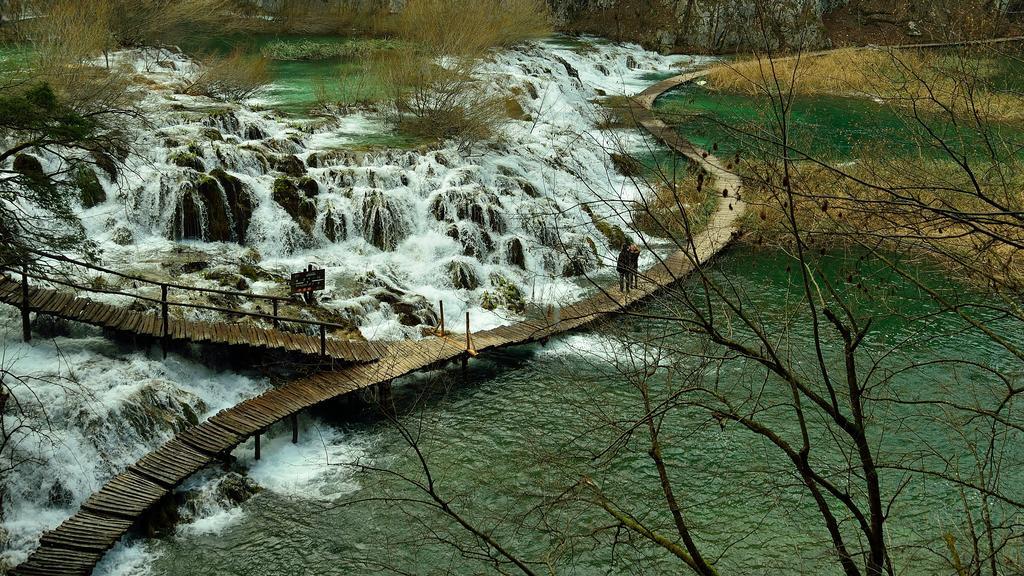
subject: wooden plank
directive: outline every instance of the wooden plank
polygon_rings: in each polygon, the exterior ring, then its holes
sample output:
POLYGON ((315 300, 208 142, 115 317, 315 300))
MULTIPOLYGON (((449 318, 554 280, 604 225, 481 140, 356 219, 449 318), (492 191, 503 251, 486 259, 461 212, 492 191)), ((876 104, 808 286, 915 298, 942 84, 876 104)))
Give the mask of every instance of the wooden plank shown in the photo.
POLYGON ((244 437, 231 430, 222 427, 209 420, 178 434, 177 439, 201 451, 211 454, 219 454, 229 451, 239 444, 244 437))
POLYGON ((135 473, 129 471, 116 476, 108 482, 97 492, 90 496, 82 506, 83 509, 108 515, 133 519, 141 514, 168 493, 168 489, 135 473))
POLYGON ((180 440, 176 438, 169 441, 155 451, 151 452, 135 463, 131 468, 148 477, 163 484, 168 487, 173 487, 209 463, 211 457, 194 449, 180 440))

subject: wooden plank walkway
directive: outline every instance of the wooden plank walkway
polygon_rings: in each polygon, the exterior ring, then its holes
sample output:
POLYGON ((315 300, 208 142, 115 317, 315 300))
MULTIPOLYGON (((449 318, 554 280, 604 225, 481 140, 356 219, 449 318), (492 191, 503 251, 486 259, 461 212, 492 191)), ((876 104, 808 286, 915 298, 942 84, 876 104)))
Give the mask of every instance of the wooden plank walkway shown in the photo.
MULTIPOLYGON (((201 468, 221 459, 242 442, 283 419, 328 400, 391 381, 402 376, 467 356, 464 335, 391 343, 385 348, 375 347, 379 360, 301 378, 238 404, 181 433, 128 468, 91 496, 74 516, 41 537, 39 548, 11 573, 20 576, 65 575, 88 575, 103 556, 130 528, 139 516, 201 468)), ((637 288, 624 295, 616 287, 601 288, 595 295, 561 309, 558 320, 534 319, 471 334, 475 353, 540 341, 589 324, 611 314, 617 313, 681 279, 725 248, 737 234, 737 222, 744 209, 739 199, 741 180, 714 157, 695 147, 654 117, 650 110, 657 96, 702 74, 698 72, 660 83, 639 95, 634 102, 639 123, 668 146, 702 166, 713 176, 717 189, 726 191, 705 230, 685 249, 677 251, 641 274, 637 288)), ((117 329, 150 329, 145 317, 124 318, 114 310, 96 311, 78 299, 42 292, 29 298, 45 306, 54 301, 65 314, 117 329)), ((212 342, 211 326, 175 326, 174 334, 212 342)), ((0 284, 0 300, 18 305, 9 282, 0 284)))
MULTIPOLYGON (((77 296, 71 292, 35 286, 29 286, 29 302, 33 312, 97 326, 115 331, 155 338, 164 336, 161 312, 141 312, 77 296)), ((319 335, 313 336, 260 327, 249 322, 239 323, 191 321, 169 318, 168 334, 169 340, 218 344, 268 350, 275 350, 321 358, 321 341, 319 335)), ((348 362, 373 362, 388 354, 388 344, 362 341, 334 339, 327 337, 326 359, 348 362)), ((6 276, 0 274, 0 302, 21 308, 23 300, 21 283, 6 276)))

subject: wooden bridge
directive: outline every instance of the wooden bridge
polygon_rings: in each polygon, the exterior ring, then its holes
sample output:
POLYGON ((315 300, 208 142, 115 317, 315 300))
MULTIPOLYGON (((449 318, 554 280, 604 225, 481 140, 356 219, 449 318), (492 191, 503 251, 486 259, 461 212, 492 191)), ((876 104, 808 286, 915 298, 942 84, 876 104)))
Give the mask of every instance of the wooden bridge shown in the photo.
POLYGON ((593 322, 647 298, 660 289, 678 281, 726 247, 735 236, 743 205, 739 198, 741 180, 713 156, 695 147, 654 117, 650 109, 658 96, 678 85, 703 74, 698 72, 659 83, 639 95, 633 103, 637 122, 670 147, 710 172, 721 194, 718 207, 704 230, 687 245, 641 273, 637 288, 624 295, 615 287, 602 287, 595 295, 561 309, 557 319, 534 319, 471 334, 450 335, 386 344, 325 343, 272 330, 167 320, 167 295, 160 300, 162 314, 132 313, 113 306, 97 304, 54 290, 26 288, 10 279, 0 283, 0 300, 21 307, 27 300, 31 310, 147 336, 238 345, 272 346, 296 352, 362 362, 301 378, 236 405, 183 432, 106 483, 82 505, 77 514, 41 537, 38 549, 12 573, 22 576, 88 575, 103 556, 143 514, 199 469, 224 459, 237 445, 254 436, 258 456, 261 433, 284 419, 291 419, 294 441, 297 437, 297 413, 335 397, 378 386, 387 386, 398 377, 499 348, 537 342, 593 322))
POLYGON ((352 327, 332 323, 284 316, 280 312, 280 303, 290 301, 285 297, 207 288, 190 287, 133 276, 65 257, 32 250, 32 254, 38 261, 67 266, 93 274, 113 276, 160 295, 158 299, 141 293, 79 284, 71 275, 43 274, 0 265, 0 272, 19 274, 20 280, 16 281, 5 275, 0 276, 0 302, 21 308, 24 338, 30 340, 30 314, 53 316, 131 335, 157 339, 165 348, 174 341, 209 343, 246 348, 274 350, 306 356, 318 361, 371 362, 388 355, 388 344, 328 337, 331 330, 348 330, 352 327), (194 296, 215 295, 232 299, 269 304, 272 314, 240 308, 227 308, 174 299, 171 294, 194 296), (171 309, 204 310, 266 322, 274 328, 260 327, 252 322, 210 322, 181 319, 171 316, 171 309), (109 304, 76 295, 82 292, 134 300, 154 309, 150 312, 134 310, 125 306, 109 304), (279 329, 280 324, 309 329, 318 336, 279 329), (61 290, 34 285, 40 281, 69 289, 61 290))

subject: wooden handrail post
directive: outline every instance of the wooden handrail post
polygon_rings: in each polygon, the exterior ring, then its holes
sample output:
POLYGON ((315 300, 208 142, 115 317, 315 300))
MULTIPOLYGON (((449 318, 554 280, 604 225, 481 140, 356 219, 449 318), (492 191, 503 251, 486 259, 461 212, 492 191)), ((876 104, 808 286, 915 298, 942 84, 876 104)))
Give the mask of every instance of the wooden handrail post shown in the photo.
POLYGON ((463 356, 462 361, 462 367, 464 371, 468 365, 468 359, 471 354, 470 318, 470 314, 468 310, 466 312, 466 352, 463 356))
POLYGON ((446 335, 445 326, 445 322, 444 305, 443 300, 439 300, 440 316, 440 336, 443 337, 446 335))
POLYGON ((321 355, 324 359, 327 357, 326 342, 326 329, 325 325, 321 323, 319 326, 320 334, 320 344, 321 355))
POLYGON ((278 314, 279 316, 279 303, 277 298, 272 298, 273 318, 273 324, 275 329, 279 327, 278 314))
POLYGON ((28 264, 27 261, 23 263, 22 272, 22 307, 21 307, 23 327, 23 338, 25 342, 31 342, 30 307, 28 275, 28 264))
POLYGON ((161 284, 161 304, 162 326, 162 348, 163 358, 166 360, 169 342, 169 316, 168 293, 169 288, 167 284, 161 284))

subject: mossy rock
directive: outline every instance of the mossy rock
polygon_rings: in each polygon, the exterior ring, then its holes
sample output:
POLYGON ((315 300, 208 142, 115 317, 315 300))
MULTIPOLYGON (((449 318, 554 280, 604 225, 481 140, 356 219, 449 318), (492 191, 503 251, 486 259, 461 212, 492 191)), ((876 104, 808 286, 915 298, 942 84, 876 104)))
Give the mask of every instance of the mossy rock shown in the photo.
POLYGON ((492 289, 484 292, 481 297, 481 307, 490 310, 503 308, 517 314, 525 314, 527 307, 527 302, 521 290, 511 281, 499 274, 491 274, 490 279, 492 289))
POLYGON ((337 213, 333 210, 328 210, 325 215, 323 221, 323 230, 326 237, 331 243, 347 240, 347 222, 344 213, 337 213))
POLYGON ((116 182, 118 177, 118 163, 112 155, 102 151, 94 151, 89 152, 95 162, 97 167, 103 171, 111 182, 116 182))
POLYGON ((503 104, 505 115, 509 118, 515 120, 528 121, 532 121, 532 116, 525 111, 517 99, 513 97, 510 97, 503 100, 503 104))
POLYGON ((219 182, 216 178, 204 174, 200 176, 196 184, 196 189, 206 208, 206 240, 224 242, 232 240, 232 223, 225 196, 219 182))
POLYGON ((128 246, 135 243, 135 239, 134 234, 130 228, 124 227, 123 226, 115 229, 111 236, 111 241, 121 246, 128 246))
POLYGON ((461 261, 456 260, 449 262, 446 266, 449 278, 454 288, 458 289, 473 290, 477 289, 480 285, 480 280, 475 271, 470 265, 461 261))
POLYGON ((258 126, 254 125, 246 125, 244 133, 244 139, 249 140, 264 140, 267 136, 258 126))
POLYGON ((526 260, 524 247, 522 241, 518 238, 513 238, 506 242, 505 248, 506 262, 511 265, 524 269, 526 268, 526 260))
POLYGON ((200 172, 205 172, 205 166, 199 156, 193 153, 184 151, 180 151, 173 154, 168 158, 168 162, 179 167, 191 169, 200 172))
POLYGON ((299 178, 296 184, 298 188, 304 192, 307 198, 313 198, 319 195, 320 191, 320 187, 316 180, 305 176, 299 178))
POLYGON ((254 263, 242 261, 239 265, 239 275, 252 281, 274 281, 278 279, 272 274, 268 272, 254 263))
POLYGON ((18 173, 29 178, 40 180, 45 179, 46 175, 39 159, 34 156, 27 154, 21 153, 16 155, 13 164, 13 170, 18 173))
POLYGON ((613 165, 618 172, 624 176, 632 178, 642 177, 643 172, 643 165, 638 160, 631 156, 625 154, 613 153, 609 155, 613 165))
POLYGON ((210 176, 216 179, 224 193, 228 208, 230 210, 234 226, 233 230, 235 239, 241 244, 245 244, 249 227, 255 207, 255 202, 253 196, 241 180, 219 168, 210 171, 210 176))
POLYGON ((273 200, 284 209, 306 234, 312 234, 314 227, 317 213, 315 203, 305 196, 292 179, 282 176, 274 181, 272 196, 273 200))
POLYGON ((307 170, 305 164, 296 156, 292 154, 274 156, 271 161, 274 169, 292 177, 298 178, 306 175, 307 170))
POLYGON ((86 209, 94 207, 106 201, 107 197, 104 189, 98 178, 93 170, 86 166, 79 166, 75 171, 73 176, 74 184, 79 189, 79 194, 82 205, 86 209))
POLYGON ((222 287, 243 290, 248 290, 248 283, 243 276, 230 272, 222 270, 212 270, 204 273, 203 277, 208 280, 214 281, 222 287), (244 288, 239 288, 239 286, 244 286, 244 288))
POLYGON ((591 219, 597 230, 605 239, 608 245, 612 250, 616 251, 620 250, 623 246, 632 242, 628 235, 617 225, 610 223, 593 212, 589 206, 584 205, 583 210, 591 219))
POLYGON ((202 128, 201 135, 208 140, 213 141, 223 141, 224 139, 223 135, 218 129, 210 127, 202 128))

